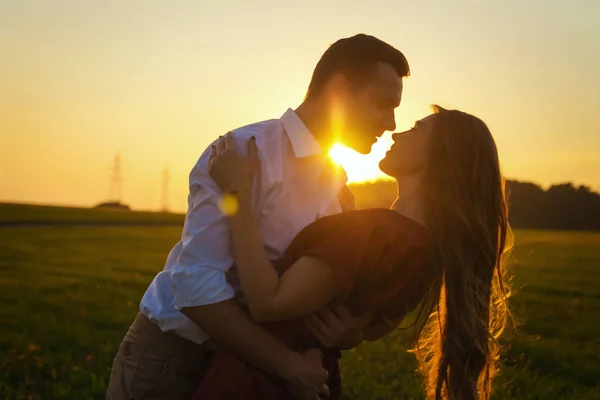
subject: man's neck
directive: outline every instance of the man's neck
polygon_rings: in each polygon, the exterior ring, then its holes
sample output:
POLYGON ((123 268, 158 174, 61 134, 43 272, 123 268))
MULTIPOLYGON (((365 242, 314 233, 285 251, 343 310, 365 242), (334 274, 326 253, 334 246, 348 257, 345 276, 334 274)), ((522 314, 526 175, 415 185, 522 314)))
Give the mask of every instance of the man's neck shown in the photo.
POLYGON ((330 108, 326 105, 319 102, 311 102, 305 100, 295 111, 298 116, 306 126, 324 150, 326 151, 334 144, 334 140, 331 127, 331 117, 330 108))
POLYGON ((398 196, 392 207, 393 209, 406 217, 426 226, 426 221, 423 206, 421 184, 421 180, 417 179, 404 179, 402 180, 397 180, 398 188, 398 196))

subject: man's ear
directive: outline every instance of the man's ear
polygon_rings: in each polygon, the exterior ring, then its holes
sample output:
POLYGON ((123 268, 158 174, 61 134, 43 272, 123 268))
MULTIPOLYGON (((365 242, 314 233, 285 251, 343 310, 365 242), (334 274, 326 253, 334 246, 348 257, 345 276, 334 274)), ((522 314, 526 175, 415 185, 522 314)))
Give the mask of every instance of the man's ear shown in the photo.
POLYGON ((332 97, 337 98, 344 98, 349 88, 349 83, 346 77, 342 73, 337 73, 331 77, 327 85, 327 90, 332 97))

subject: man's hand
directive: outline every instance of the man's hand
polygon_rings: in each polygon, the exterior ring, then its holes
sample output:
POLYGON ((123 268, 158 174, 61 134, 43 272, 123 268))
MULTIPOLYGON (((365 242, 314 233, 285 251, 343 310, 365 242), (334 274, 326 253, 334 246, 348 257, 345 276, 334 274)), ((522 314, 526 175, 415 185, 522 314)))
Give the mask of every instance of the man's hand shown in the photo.
POLYGON ((247 310, 243 309, 235 298, 221 302, 208 305, 182 308, 182 313, 204 330, 224 349, 265 371, 278 375, 285 381, 304 393, 311 395, 313 400, 323 391, 328 377, 328 371, 322 367, 321 351, 314 349, 302 354, 287 347, 274 336, 265 331, 251 320, 247 310))
POLYGON ((343 302, 338 301, 316 313, 303 318, 305 324, 317 340, 325 347, 334 347, 342 349, 348 349, 356 347, 362 342, 364 330, 368 327, 372 320, 373 312, 369 311, 360 316, 353 316, 343 302))
POLYGON ((282 375, 286 381, 286 385, 291 395, 297 400, 304 400, 327 399, 329 396, 329 389, 326 383, 328 376, 328 372, 322 367, 322 354, 320 350, 316 349, 309 349, 283 371, 282 375), (320 390, 313 389, 320 388, 320 390))

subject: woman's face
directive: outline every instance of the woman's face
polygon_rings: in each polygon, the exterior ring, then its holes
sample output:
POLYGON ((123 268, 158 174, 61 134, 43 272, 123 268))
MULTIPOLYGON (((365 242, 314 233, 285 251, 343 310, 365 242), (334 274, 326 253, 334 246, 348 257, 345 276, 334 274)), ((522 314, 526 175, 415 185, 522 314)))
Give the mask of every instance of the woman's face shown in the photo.
POLYGON ((418 175, 424 171, 427 165, 429 145, 436 115, 436 113, 416 122, 412 129, 399 133, 394 133, 392 136, 394 143, 379 164, 381 170, 392 177, 397 178, 418 175))

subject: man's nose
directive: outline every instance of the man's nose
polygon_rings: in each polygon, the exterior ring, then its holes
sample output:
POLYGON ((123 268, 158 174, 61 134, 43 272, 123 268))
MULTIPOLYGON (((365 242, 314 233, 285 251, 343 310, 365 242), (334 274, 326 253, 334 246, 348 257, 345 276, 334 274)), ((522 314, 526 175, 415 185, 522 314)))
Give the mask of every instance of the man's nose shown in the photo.
POLYGON ((396 129, 395 116, 393 110, 391 113, 387 113, 384 117, 382 121, 383 126, 384 130, 389 131, 393 131, 396 129))

